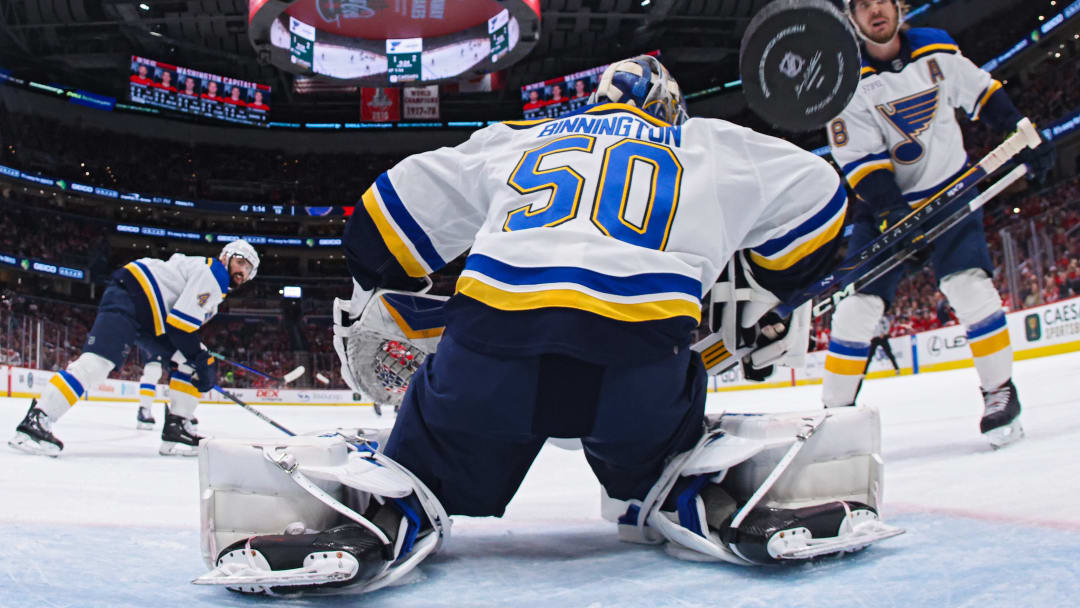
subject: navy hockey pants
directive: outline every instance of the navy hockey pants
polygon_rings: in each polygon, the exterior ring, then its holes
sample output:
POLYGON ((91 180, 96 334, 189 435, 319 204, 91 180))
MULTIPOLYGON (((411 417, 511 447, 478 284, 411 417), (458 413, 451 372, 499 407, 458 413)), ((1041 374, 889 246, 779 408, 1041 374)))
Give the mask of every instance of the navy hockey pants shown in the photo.
POLYGON ((163 360, 168 360, 176 350, 165 336, 155 336, 152 330, 144 327, 137 319, 135 305, 129 292, 123 286, 111 284, 103 294, 96 318, 83 347, 83 352, 94 353, 111 361, 118 369, 123 366, 133 346, 140 346, 152 359, 159 357, 163 360))
POLYGON ((581 437, 587 462, 610 497, 618 499, 642 499, 661 474, 668 456, 692 448, 702 435, 707 382, 700 356, 689 349, 645 365, 605 367, 563 355, 550 354, 517 358, 488 355, 472 351, 445 335, 435 355, 429 356, 411 382, 384 452, 414 473, 435 493, 450 514, 474 516, 501 516, 547 437, 581 437))
MULTIPOLYGON (((930 244, 930 261, 938 281, 950 274, 967 269, 982 268, 992 277, 993 267, 983 227, 983 212, 980 208, 930 244)), ((885 301, 887 306, 891 305, 906 267, 902 264, 862 290, 861 293, 880 296, 885 301)), ((854 253, 880 235, 872 221, 856 221, 848 247, 848 253, 854 253)), ((971 192, 949 208, 956 209, 978 196, 978 192, 971 192)))

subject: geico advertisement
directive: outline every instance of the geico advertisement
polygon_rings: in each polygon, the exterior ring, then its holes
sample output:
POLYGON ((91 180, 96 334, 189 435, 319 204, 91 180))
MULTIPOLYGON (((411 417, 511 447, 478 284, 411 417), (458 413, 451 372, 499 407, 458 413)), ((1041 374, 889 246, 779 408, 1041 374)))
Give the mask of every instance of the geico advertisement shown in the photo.
POLYGON ((1009 326, 1014 348, 1034 347, 1074 341, 1080 338, 1080 297, 1056 303, 1010 315, 1009 326))

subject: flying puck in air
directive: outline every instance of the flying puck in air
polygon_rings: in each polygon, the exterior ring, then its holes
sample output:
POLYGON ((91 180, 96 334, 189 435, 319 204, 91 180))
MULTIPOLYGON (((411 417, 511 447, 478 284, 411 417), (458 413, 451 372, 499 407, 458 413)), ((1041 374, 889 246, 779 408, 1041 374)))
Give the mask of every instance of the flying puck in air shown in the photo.
POLYGON ((856 91, 860 80, 861 60, 858 40, 849 19, 829 0, 777 0, 768 4, 752 18, 742 38, 739 61, 742 83, 748 106, 772 125, 789 131, 800 132, 821 128, 844 109, 856 91))

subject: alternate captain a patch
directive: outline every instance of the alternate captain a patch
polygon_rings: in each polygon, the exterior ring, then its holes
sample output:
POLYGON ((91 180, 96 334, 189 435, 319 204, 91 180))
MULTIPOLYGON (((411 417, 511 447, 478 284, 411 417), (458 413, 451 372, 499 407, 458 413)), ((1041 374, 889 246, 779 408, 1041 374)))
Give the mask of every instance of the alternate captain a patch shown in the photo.
POLYGON ((939 97, 939 88, 936 86, 925 91, 885 104, 878 105, 877 109, 906 139, 892 148, 891 155, 895 161, 904 164, 912 164, 921 159, 926 151, 918 136, 929 128, 936 114, 939 97))
POLYGON ((210 296, 210 293, 202 293, 197 296, 197 302, 200 307, 204 307, 206 304, 210 296))

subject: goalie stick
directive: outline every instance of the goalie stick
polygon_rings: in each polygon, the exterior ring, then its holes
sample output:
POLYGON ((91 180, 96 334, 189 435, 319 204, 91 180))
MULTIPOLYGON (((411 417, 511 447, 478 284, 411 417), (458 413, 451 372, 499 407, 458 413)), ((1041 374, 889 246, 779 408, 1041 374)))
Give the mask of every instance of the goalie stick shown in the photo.
POLYGON ((306 370, 302 365, 292 370, 281 377, 274 376, 260 371, 235 361, 230 360, 223 355, 209 350, 210 355, 224 362, 254 374, 274 381, 283 385, 288 384, 294 381, 304 374, 306 370))
MULTIPOLYGON (((950 206, 1006 164, 1023 149, 1037 147, 1042 141, 1030 120, 1025 118, 1018 123, 1017 131, 989 153, 985 157, 915 209, 901 221, 864 247, 831 273, 793 296, 776 308, 775 312, 782 317, 787 317, 797 308, 808 302, 814 302, 811 313, 816 318, 833 309, 840 301, 856 292, 912 256, 914 252, 904 248, 897 250, 921 226, 931 217, 950 206)), ((983 205, 1025 174, 1027 169, 1021 165, 995 183, 983 194, 955 211, 927 232, 925 241, 930 242, 983 205)), ((742 347, 733 352, 722 343, 717 332, 693 345, 705 357, 710 376, 720 374, 730 369, 753 351, 753 347, 742 347)))

